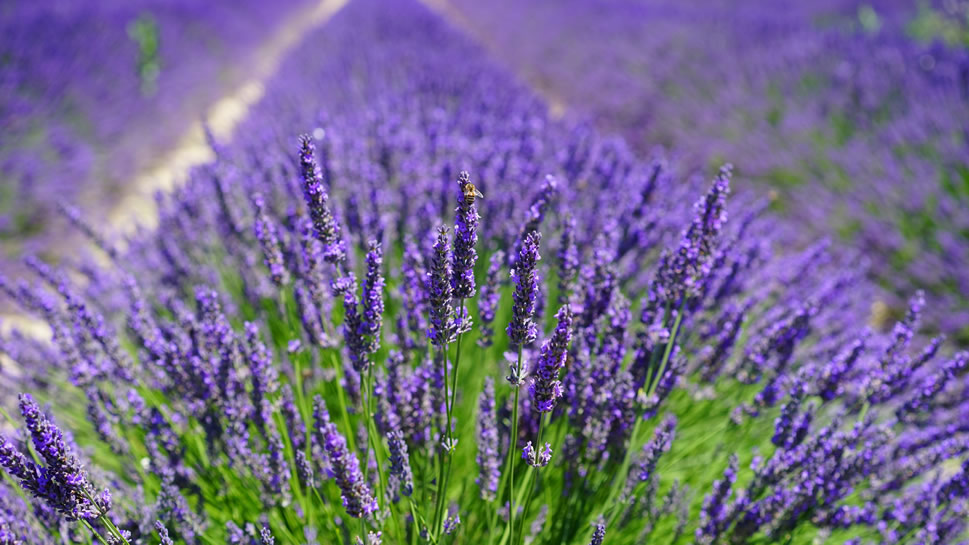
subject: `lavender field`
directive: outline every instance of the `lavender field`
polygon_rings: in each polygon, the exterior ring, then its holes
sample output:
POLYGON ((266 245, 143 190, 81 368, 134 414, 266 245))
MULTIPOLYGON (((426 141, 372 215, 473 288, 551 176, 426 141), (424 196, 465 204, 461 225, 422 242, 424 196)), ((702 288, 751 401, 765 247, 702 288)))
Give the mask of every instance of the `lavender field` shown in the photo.
POLYGON ((566 0, 359 0, 63 2, 0 4, 0 430, 0 545, 622 544, 969 544, 969 248, 969 2, 566 0))

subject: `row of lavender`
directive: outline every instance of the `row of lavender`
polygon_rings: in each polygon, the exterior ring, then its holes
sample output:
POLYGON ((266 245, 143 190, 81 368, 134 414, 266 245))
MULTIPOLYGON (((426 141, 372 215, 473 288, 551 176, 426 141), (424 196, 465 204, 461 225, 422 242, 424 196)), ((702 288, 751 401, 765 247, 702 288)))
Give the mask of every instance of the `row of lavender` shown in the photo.
POLYGON ((821 243, 789 253, 791 234, 753 191, 731 193, 731 168, 723 166, 712 182, 674 169, 663 158, 644 158, 589 128, 550 121, 543 103, 486 60, 481 51, 416 3, 356 0, 293 53, 231 144, 213 142, 218 160, 195 171, 183 188, 160 200, 161 227, 117 244, 100 224, 87 226, 89 237, 109 259, 68 261, 60 268, 29 258, 32 278, 0 282, 6 295, 50 322, 54 343, 12 335, 1 346, 17 367, 3 369, 4 401, 20 390, 18 429, 0 442, 0 537, 25 544, 100 540, 104 543, 496 543, 743 543, 769 539, 791 542, 954 543, 964 534, 969 483, 965 355, 914 334, 924 303, 918 294, 889 335, 864 328, 874 291, 851 259, 821 243))
MULTIPOLYGON (((969 331, 962 329, 969 314, 969 274, 961 264, 969 260, 969 134, 969 52, 965 40, 969 9, 964 2, 925 3, 918 12, 914 2, 763 2, 739 6, 734 2, 454 2, 496 51, 536 83, 605 126, 623 133, 636 149, 667 145, 688 165, 706 165, 727 156, 746 178, 782 190, 777 206, 788 215, 810 227, 811 236, 835 230, 874 258, 876 278, 905 294, 918 286, 928 290, 934 308, 930 325, 969 342, 969 331), (935 28, 948 28, 940 20, 963 30, 962 43, 922 42, 909 36, 913 26, 926 39, 935 28)), ((904 297, 891 302, 900 313, 904 297)))
POLYGON ((278 23, 308 1, 262 2, 177 2, 100 0, 82 3, 58 0, 41 2, 15 2, 4 5, 0 18, 0 124, 4 127, 0 155, 0 236, 8 256, 15 254, 31 234, 51 229, 51 216, 55 216, 52 196, 104 207, 113 203, 136 172, 158 158, 227 86, 241 77, 231 66, 247 57, 278 23))

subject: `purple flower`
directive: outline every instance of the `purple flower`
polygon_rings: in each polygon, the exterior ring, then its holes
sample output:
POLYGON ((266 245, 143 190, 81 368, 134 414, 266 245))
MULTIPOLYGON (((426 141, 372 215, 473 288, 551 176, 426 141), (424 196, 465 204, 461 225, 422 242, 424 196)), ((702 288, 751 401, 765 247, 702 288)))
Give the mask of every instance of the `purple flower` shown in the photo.
POLYGON ((367 271, 362 294, 363 319, 360 325, 361 329, 360 334, 367 339, 366 351, 371 356, 376 353, 379 348, 379 344, 384 308, 384 292, 385 281, 381 269, 383 261, 382 248, 376 240, 370 240, 366 259, 367 271))
POLYGON ((737 476, 738 460, 736 455, 732 455, 722 479, 715 481, 711 491, 704 499, 700 514, 699 526, 697 527, 695 536, 697 542, 702 544, 713 543, 717 541, 721 533, 725 530, 727 501, 730 496, 733 484, 737 476))
POLYGON ((690 225, 682 234, 678 248, 672 253, 667 252, 662 256, 658 276, 658 290, 663 299, 671 304, 678 304, 684 296, 698 296, 700 287, 710 273, 715 250, 727 218, 725 207, 726 197, 729 192, 729 182, 732 169, 731 165, 724 165, 707 194, 694 205, 694 216, 690 225))
POLYGON ((559 303, 564 304, 568 302, 573 291, 580 265, 579 256, 575 238, 576 218, 570 213, 565 218, 557 255, 558 261, 558 275, 559 303))
POLYGON ((315 158, 315 147, 310 136, 304 134, 300 139, 300 151, 299 156, 303 185, 303 195, 310 213, 316 238, 324 244, 324 255, 327 262, 339 264, 346 260, 346 247, 341 235, 339 223, 328 206, 328 195, 323 186, 322 174, 315 158))
POLYGON ((391 454, 390 459, 390 474, 392 478, 396 480, 397 487, 402 495, 409 497, 413 492, 413 477, 408 455, 408 449, 402 433, 397 430, 388 433, 388 442, 391 454))
POLYGON ((447 516, 444 522, 443 528, 445 535, 450 535, 455 532, 457 528, 461 522, 460 516, 457 512, 455 514, 447 516))
POLYGON ((19 394, 20 409, 35 450, 45 465, 31 463, 14 445, 5 439, 0 439, 0 464, 14 477, 19 479, 22 487, 47 503, 70 520, 86 519, 94 520, 105 514, 110 507, 110 496, 106 490, 100 493, 96 492, 83 471, 80 463, 68 446, 59 428, 43 414, 39 407, 29 394, 19 394))
MULTIPOLYGON (((458 177, 458 205, 456 211, 454 234, 453 263, 452 268, 453 272, 452 281, 453 297, 457 299, 465 299, 475 296, 475 287, 474 268, 477 258, 476 246, 478 235, 477 231, 479 218, 473 197, 466 197, 465 188, 470 182, 470 174, 463 170, 458 177)), ((466 329, 471 324, 461 324, 466 329)))
POLYGON ((275 285, 281 287, 289 282, 289 273, 286 267, 281 248, 276 224, 268 215, 264 199, 261 194, 257 193, 251 198, 256 212, 253 228, 253 232, 262 249, 264 257, 264 262, 270 272, 270 278, 275 285))
POLYGON ((602 545, 604 541, 606 528, 604 520, 600 516, 600 518, 595 524, 594 532, 590 541, 588 545, 602 545))
POLYGON ((351 272, 346 276, 333 282, 333 292, 343 297, 344 321, 342 328, 344 339, 349 355, 349 360, 354 371, 359 375, 365 372, 367 368, 371 365, 368 340, 365 335, 366 327, 364 320, 360 313, 356 295, 358 288, 355 275, 351 272))
POLYGON ((557 399, 562 396, 562 385, 558 378, 559 371, 564 367, 568 356, 567 351, 571 340, 573 315, 569 305, 565 305, 558 312, 556 316, 558 323, 551 337, 542 345, 538 361, 535 367, 533 381, 530 388, 535 400, 535 407, 540 412, 551 412, 554 408, 557 399))
POLYGON ((442 225, 438 230, 438 234, 434 247, 434 252, 431 260, 430 269, 427 274, 426 290, 430 319, 428 337, 435 346, 442 348, 454 340, 457 332, 452 301, 452 273, 448 257, 448 228, 442 225))
POLYGON ((327 454, 330 467, 330 476, 334 478, 341 491, 341 495, 345 509, 350 517, 359 518, 369 516, 378 509, 378 505, 369 488, 359 468, 359 462, 355 455, 348 450, 346 441, 337 428, 330 420, 329 414, 322 399, 318 395, 314 401, 314 415, 316 426, 316 433, 327 454))
POLYGON ((301 484, 309 489, 316 488, 317 484, 313 467, 303 450, 295 450, 295 463, 297 471, 297 475, 301 484))
POLYGON ((479 409, 477 423, 478 449, 476 460, 479 467, 479 475, 476 480, 481 492, 481 497, 486 501, 494 501, 499 485, 501 462, 499 452, 499 440, 497 420, 495 409, 495 398, 494 381, 490 376, 485 378, 484 387, 479 397, 479 409))
POLYGON ((260 532, 261 545, 274 545, 275 541, 271 531, 268 526, 263 526, 260 532))
POLYGON ((643 446, 638 465, 637 478, 639 482, 645 482, 649 480, 653 477, 657 463, 662 454, 669 451, 675 436, 675 429, 677 422, 676 418, 672 415, 668 415, 656 429, 652 438, 643 446))
POLYGON ((516 286, 513 296, 514 302, 512 319, 506 330, 508 334, 513 347, 522 347, 534 341, 537 335, 537 326, 534 321, 533 316, 538 287, 537 263, 540 259, 539 252, 540 233, 536 231, 531 231, 526 236, 514 268, 511 273, 516 286))
POLYGON ((166 526, 161 521, 155 520, 154 527, 159 536, 160 541, 160 545, 174 545, 173 541, 170 537, 166 526))
POLYGON ((492 345, 494 332, 492 326, 496 313, 500 297, 499 289, 501 282, 499 275, 505 260, 504 251, 498 250, 491 255, 485 282, 481 287, 481 291, 478 300, 478 306, 481 325, 480 337, 477 344, 482 347, 488 347, 492 345))
POLYGON ((558 193, 558 184, 556 179, 552 175, 547 175, 544 180, 543 184, 531 203, 528 210, 525 223, 522 227, 519 237, 519 245, 517 255, 511 256, 514 258, 520 257, 521 253, 529 235, 534 232, 538 231, 552 200, 558 193))
POLYGON ((552 451, 550 443, 546 442, 543 449, 540 452, 535 450, 531 441, 528 441, 523 448, 522 457, 528 464, 534 467, 543 467, 547 466, 551 459, 552 455, 552 451))

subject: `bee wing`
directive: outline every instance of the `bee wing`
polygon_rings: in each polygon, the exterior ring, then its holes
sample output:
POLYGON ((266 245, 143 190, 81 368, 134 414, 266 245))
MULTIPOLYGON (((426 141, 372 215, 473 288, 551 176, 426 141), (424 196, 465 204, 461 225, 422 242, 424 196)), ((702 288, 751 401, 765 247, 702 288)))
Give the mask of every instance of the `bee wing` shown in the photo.
POLYGON ((473 193, 476 198, 480 198, 482 199, 485 197, 484 196, 477 188, 473 188, 473 193))

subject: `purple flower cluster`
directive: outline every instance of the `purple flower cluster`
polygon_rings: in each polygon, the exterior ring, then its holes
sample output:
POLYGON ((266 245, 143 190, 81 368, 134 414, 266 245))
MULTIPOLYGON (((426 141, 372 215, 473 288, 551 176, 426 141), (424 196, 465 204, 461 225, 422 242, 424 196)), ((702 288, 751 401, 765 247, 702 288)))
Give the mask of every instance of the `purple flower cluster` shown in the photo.
POLYGON ((561 383, 558 378, 559 371, 564 367, 568 354, 568 350, 571 340, 573 315, 570 307, 566 305, 560 309, 556 315, 558 323, 551 337, 542 345, 539 357, 532 375, 531 393, 535 400, 535 408, 540 412, 549 412, 553 410, 557 399, 563 395, 561 383))
POLYGON ((37 464, 31 461, 11 442, 5 438, 0 438, 0 463, 10 476, 17 480, 25 490, 44 501, 52 508, 71 520, 96 520, 105 514, 112 504, 109 491, 96 492, 83 470, 79 461, 66 442, 60 429, 47 417, 29 394, 21 394, 19 399, 21 412, 34 450, 39 458, 37 464))
POLYGON ((322 399, 318 398, 314 401, 315 436, 325 450, 329 468, 329 476, 333 478, 341 491, 344 507, 349 515, 356 518, 367 517, 374 513, 378 508, 377 501, 373 496, 368 485, 360 471, 359 462, 355 454, 349 451, 344 437, 330 420, 329 414, 322 399))
POLYGON ((905 297, 920 288, 931 287, 933 303, 927 326, 955 334, 965 344, 969 276, 959 264, 968 254, 965 213, 969 194, 961 183, 968 164, 964 128, 969 118, 965 73, 969 68, 965 47, 965 6, 958 3, 860 2, 835 0, 806 3, 750 2, 741 9, 727 1, 688 5, 672 0, 647 3, 617 2, 604 6, 579 0, 481 3, 459 0, 453 6, 477 33, 488 36, 497 57, 510 64, 552 102, 621 134, 643 154, 661 144, 678 152, 674 160, 692 171, 725 156, 738 166, 743 178, 773 192, 774 206, 790 217, 804 243, 835 229, 861 248, 874 263, 867 272, 894 290, 879 299, 894 311, 903 307, 905 297))
POLYGON ((22 503, 15 487, 0 481, 0 531, 28 544, 97 540, 132 544, 163 540, 196 545, 224 535, 228 543, 487 542, 497 536, 560 543, 612 540, 729 543, 863 538, 880 543, 957 542, 967 529, 967 357, 940 338, 924 338, 918 320, 933 307, 917 294, 908 312, 884 312, 860 256, 834 242, 808 243, 775 213, 781 205, 748 186, 743 162, 734 182, 728 166, 709 180, 674 151, 644 153, 575 119, 553 119, 548 107, 453 28, 413 0, 354 0, 284 61, 232 141, 219 146, 219 158, 158 199, 160 227, 135 231, 114 250, 96 258, 28 259, 29 277, 0 281, 3 296, 49 325, 50 342, 15 330, 2 335, 1 392, 36 390, 69 420, 79 445, 28 397, 20 398, 26 429, 0 443, 1 465, 34 498, 22 503), (510 388, 497 388, 505 361, 514 361, 510 388), (507 341, 489 328, 507 323, 507 341), (478 314, 481 330, 470 329, 470 313, 478 314))
POLYGON ((529 231, 524 237, 514 268, 510 273, 515 284, 513 312, 511 321, 506 329, 512 345, 516 347, 523 347, 533 342, 537 336, 537 326, 534 320, 534 315, 539 282, 537 268, 540 257, 539 253, 540 231, 529 231))

